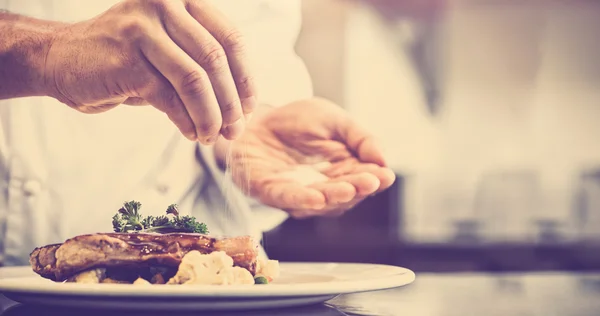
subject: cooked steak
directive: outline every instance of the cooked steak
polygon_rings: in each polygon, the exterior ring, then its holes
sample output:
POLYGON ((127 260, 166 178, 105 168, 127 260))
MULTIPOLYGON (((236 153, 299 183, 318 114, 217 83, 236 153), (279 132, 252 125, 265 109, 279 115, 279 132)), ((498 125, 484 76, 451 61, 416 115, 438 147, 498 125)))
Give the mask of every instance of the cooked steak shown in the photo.
POLYGON ((54 244, 34 249, 30 256, 30 263, 34 271, 43 277, 56 281, 63 281, 78 273, 89 269, 101 267, 106 268, 115 267, 150 266, 177 267, 186 253, 195 250, 205 254, 217 251, 223 251, 233 259, 234 265, 248 269, 253 275, 256 273, 258 246, 251 237, 247 236, 219 239, 199 234, 174 233, 166 234, 126 233, 98 233, 78 236, 70 239, 61 244, 54 244))

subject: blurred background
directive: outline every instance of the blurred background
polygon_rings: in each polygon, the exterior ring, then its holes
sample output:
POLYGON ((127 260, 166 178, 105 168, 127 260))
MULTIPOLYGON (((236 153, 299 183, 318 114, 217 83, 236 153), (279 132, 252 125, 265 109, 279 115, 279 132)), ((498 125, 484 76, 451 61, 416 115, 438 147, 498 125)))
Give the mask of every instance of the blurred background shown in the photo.
POLYGON ((600 1, 594 0, 479 0, 304 0, 304 26, 296 48, 313 76, 315 94, 336 101, 379 137, 398 179, 391 189, 368 200, 343 217, 288 221, 265 236, 265 245, 270 255, 284 261, 350 261, 398 264, 417 271, 481 271, 600 270, 600 35, 600 1))

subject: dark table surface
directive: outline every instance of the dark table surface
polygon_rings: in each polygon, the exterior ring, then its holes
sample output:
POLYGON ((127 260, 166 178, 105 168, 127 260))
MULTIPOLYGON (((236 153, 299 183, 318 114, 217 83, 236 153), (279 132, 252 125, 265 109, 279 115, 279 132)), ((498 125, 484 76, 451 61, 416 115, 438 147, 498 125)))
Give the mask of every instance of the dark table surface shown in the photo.
MULTIPOLYGON (((383 291, 340 296, 323 305, 311 306, 286 310, 251 311, 243 312, 219 313, 211 312, 177 313, 177 316, 198 315, 214 315, 218 316, 233 315, 275 315, 288 316, 311 315, 324 316, 347 315, 367 315, 371 316, 386 315, 453 316, 475 315, 494 316, 499 315, 538 316, 585 316, 600 315, 600 273, 541 273, 503 274, 471 274, 467 273, 427 274, 418 274, 415 282, 405 287, 383 291)), ((171 315, 176 313, 170 312, 147 312, 84 310, 77 310, 44 306, 36 307, 15 304, 0 296, 0 316, 34 315, 53 316, 75 315, 94 316, 98 315, 123 316, 146 316, 171 315)))

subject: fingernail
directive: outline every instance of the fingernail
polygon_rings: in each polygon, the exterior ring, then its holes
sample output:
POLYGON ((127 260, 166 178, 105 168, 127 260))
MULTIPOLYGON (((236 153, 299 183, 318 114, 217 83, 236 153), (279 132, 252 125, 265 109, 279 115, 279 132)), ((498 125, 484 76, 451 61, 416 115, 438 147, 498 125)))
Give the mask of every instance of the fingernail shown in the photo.
POLYGON ((218 138, 217 136, 213 136, 209 137, 206 141, 207 144, 212 145, 212 144, 216 143, 216 142, 218 138))
POLYGON ((224 132, 229 139, 235 139, 241 135, 244 130, 245 124, 244 119, 239 118, 237 121, 230 125, 225 128, 224 132))

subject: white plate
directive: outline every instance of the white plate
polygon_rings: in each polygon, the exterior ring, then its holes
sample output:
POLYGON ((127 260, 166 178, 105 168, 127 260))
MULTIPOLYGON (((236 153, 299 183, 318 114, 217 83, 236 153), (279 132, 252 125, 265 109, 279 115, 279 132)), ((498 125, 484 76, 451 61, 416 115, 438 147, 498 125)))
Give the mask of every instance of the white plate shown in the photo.
POLYGON ((0 268, 0 293, 15 301, 23 303, 35 303, 70 307, 134 309, 195 310, 229 310, 279 308, 312 304, 325 302, 340 294, 344 294, 387 289, 403 286, 412 283, 415 278, 414 272, 405 268, 385 265, 342 263, 281 263, 281 276, 273 283, 266 285, 234 286, 204 286, 148 285, 144 286, 124 284, 92 284, 56 283, 35 275, 29 267, 9 268, 0 268))

